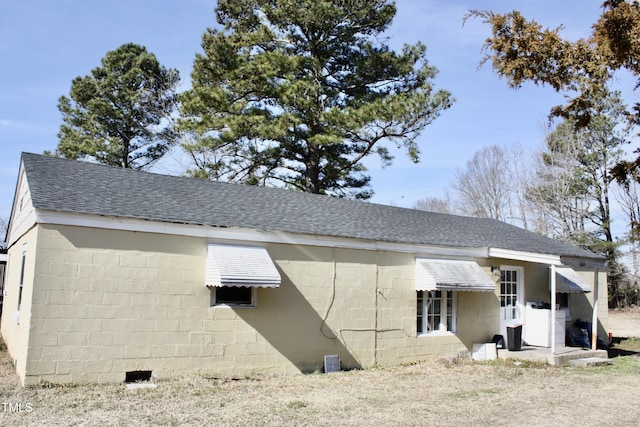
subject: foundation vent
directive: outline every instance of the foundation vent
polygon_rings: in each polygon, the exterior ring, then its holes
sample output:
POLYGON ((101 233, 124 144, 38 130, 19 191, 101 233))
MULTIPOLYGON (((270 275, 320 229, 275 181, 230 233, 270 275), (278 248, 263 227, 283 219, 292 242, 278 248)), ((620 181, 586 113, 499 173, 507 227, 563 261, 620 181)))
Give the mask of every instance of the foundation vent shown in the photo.
POLYGON ((340 371, 340 362, 339 355, 325 355, 324 358, 324 371, 325 373, 336 372, 340 371))
POLYGON ((141 370, 139 371, 130 371, 126 372, 125 377, 125 383, 134 383, 147 382, 151 381, 152 377, 152 371, 145 371, 141 370))

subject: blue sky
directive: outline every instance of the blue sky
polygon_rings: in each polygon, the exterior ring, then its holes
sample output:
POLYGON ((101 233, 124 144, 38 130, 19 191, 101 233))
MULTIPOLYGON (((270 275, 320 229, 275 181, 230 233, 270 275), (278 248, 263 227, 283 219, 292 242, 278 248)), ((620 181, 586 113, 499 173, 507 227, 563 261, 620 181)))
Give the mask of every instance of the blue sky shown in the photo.
MULTIPOLYGON (((0 218, 9 219, 16 182, 20 155, 22 151, 38 153, 56 148, 61 116, 57 108, 58 97, 69 94, 72 78, 86 75, 99 64, 106 52, 129 42, 145 45, 167 67, 179 69, 183 87, 188 87, 194 56, 200 49, 201 37, 206 28, 215 26, 214 1, 210 0, 26 0, 20 1, 0 0, 0 116, 0 218)), ((592 25, 600 14, 602 0, 567 0, 552 2, 548 0, 397 0, 398 13, 388 34, 390 45, 394 48, 420 40, 428 46, 427 59, 440 70, 434 84, 450 91, 456 99, 455 105, 427 128, 419 138, 423 161, 416 166, 398 151, 393 165, 383 169, 375 158, 367 162, 372 178, 373 202, 411 207, 418 199, 430 196, 441 196, 449 186, 456 171, 482 146, 518 144, 532 149, 540 146, 543 138, 542 126, 551 107, 562 102, 562 96, 547 88, 525 85, 521 90, 513 91, 492 72, 490 63, 478 70, 483 40, 491 34, 489 27, 473 19, 462 26, 462 18, 469 9, 484 9, 500 12, 516 9, 546 26, 555 27, 564 23, 563 35, 572 39, 588 36, 592 25)), ((184 169, 177 158, 169 158, 152 171, 179 175, 184 169)))

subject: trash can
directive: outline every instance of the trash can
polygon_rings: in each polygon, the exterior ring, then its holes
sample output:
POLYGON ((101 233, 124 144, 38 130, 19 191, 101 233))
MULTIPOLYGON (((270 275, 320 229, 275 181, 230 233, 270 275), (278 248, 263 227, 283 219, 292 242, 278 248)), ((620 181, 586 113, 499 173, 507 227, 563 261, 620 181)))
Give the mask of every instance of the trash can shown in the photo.
POLYGON ((521 351, 522 335, 522 325, 511 325, 507 327, 507 343, 509 351, 521 351))

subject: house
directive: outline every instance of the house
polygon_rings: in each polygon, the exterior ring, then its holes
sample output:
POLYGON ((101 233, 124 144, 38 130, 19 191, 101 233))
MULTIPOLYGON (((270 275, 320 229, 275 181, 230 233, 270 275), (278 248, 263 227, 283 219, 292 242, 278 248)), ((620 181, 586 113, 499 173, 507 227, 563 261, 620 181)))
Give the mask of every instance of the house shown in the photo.
POLYGON ((405 363, 436 356, 469 353, 474 343, 486 343, 513 323, 523 324, 523 335, 546 347, 555 345, 535 325, 549 326, 548 309, 544 321, 526 319, 526 312, 556 301, 571 319, 591 319, 593 307, 597 305, 598 333, 606 337, 606 305, 607 291, 604 259, 588 251, 493 220, 440 214, 277 189, 207 181, 135 171, 23 153, 7 238, 8 260, 1 331, 22 383, 53 382, 122 382, 127 375, 141 372, 164 378, 196 373, 231 375, 251 373, 286 373, 322 370, 324 356, 337 354, 343 369, 405 363))

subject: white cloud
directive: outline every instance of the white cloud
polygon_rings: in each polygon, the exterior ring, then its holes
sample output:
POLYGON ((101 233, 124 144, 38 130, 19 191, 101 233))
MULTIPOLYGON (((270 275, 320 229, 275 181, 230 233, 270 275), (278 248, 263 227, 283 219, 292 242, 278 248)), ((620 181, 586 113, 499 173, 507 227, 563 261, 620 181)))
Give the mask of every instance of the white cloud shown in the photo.
POLYGON ((14 121, 15 120, 8 119, 4 119, 0 118, 0 128, 19 129, 25 129, 30 128, 30 126, 26 124, 14 121))

